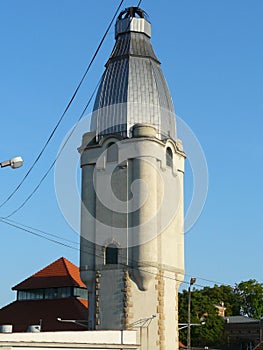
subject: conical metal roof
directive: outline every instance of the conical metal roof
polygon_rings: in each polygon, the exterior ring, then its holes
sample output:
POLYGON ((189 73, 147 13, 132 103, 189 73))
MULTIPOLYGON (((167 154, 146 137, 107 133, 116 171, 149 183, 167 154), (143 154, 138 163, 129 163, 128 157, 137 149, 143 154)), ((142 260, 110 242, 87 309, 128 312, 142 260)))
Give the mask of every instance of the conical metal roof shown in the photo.
POLYGON ((138 8, 131 7, 121 12, 116 23, 115 30, 115 34, 116 42, 105 69, 97 94, 94 106, 91 124, 91 131, 95 131, 99 137, 114 133, 120 133, 125 137, 130 137, 133 126, 138 123, 144 123, 156 126, 159 139, 170 137, 176 139, 175 118, 173 104, 166 82, 160 67, 160 63, 154 52, 150 42, 151 32, 151 24, 146 20, 144 11, 138 8))

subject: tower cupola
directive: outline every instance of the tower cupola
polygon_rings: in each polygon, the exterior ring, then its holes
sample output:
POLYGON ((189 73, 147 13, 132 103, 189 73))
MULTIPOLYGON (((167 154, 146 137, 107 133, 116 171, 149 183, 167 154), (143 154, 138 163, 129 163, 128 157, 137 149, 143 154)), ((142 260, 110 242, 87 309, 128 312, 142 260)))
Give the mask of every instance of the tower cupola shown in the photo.
POLYGON ((146 14, 142 9, 135 7, 130 7, 121 12, 117 20, 115 27, 115 36, 116 42, 112 52, 105 66, 105 70, 98 90, 93 110, 90 130, 95 131, 98 138, 111 134, 118 133, 125 137, 132 137, 133 126, 138 123, 152 124, 156 129, 158 139, 176 138, 176 134, 174 108, 168 87, 160 67, 160 62, 155 54, 150 42, 151 32, 151 25, 147 18, 146 14))
POLYGON ((135 7, 130 7, 121 12, 116 23, 115 30, 115 39, 120 34, 131 32, 143 33, 149 37, 150 39, 151 35, 151 24, 145 19, 146 17, 146 13, 142 9, 135 7))

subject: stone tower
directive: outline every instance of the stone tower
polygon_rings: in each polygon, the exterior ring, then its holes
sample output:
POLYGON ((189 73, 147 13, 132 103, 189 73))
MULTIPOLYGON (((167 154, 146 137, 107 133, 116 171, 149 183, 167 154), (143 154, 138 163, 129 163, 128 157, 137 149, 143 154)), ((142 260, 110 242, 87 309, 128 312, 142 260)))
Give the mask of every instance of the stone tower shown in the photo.
POLYGON ((121 12, 116 22, 115 33, 116 42, 105 69, 96 98, 89 132, 83 135, 82 145, 79 149, 81 156, 82 180, 81 244, 80 268, 82 279, 87 286, 89 294, 89 329, 105 330, 138 328, 143 349, 164 349, 169 350, 178 348, 178 314, 177 309, 178 289, 184 273, 184 237, 183 230, 184 218, 183 205, 184 201, 183 182, 185 156, 181 141, 176 138, 175 116, 171 97, 158 60, 150 43, 151 26, 143 10, 132 7, 121 12))

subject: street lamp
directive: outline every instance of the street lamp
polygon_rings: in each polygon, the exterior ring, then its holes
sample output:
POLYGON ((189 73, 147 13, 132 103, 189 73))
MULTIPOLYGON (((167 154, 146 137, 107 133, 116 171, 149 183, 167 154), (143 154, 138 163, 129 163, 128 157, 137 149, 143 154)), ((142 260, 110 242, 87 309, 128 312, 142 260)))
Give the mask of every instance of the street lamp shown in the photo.
MULTIPOLYGON (((188 327, 188 323, 178 323, 179 329, 179 331, 188 327)), ((201 326, 205 325, 205 321, 200 322, 202 323, 192 323, 191 322, 190 327, 195 326, 201 326)))
POLYGON ((73 323, 77 325, 81 326, 85 328, 88 328, 88 325, 86 323, 89 321, 85 320, 80 320, 66 319, 62 319, 58 317, 57 316, 57 321, 67 323, 73 323))
POLYGON ((193 276, 190 280, 189 284, 188 293, 188 314, 187 331, 187 350, 191 350, 191 286, 196 282, 196 278, 194 277, 193 276))
POLYGON ((9 166, 14 169, 21 167, 23 164, 23 160, 21 156, 17 156, 19 157, 15 157, 9 160, 4 161, 0 163, 1 167, 1 168, 9 166))

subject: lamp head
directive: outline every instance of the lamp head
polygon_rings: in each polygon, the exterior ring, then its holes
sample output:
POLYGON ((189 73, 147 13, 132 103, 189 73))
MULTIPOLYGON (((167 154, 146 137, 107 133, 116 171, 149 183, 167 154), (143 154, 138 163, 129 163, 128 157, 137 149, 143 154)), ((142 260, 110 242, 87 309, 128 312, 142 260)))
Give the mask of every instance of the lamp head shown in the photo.
POLYGON ((193 276, 190 280, 190 285, 192 285, 196 282, 196 278, 194 277, 193 276))
POLYGON ((10 164, 11 168, 15 169, 21 167, 23 164, 23 160, 21 156, 17 156, 19 157, 15 157, 10 160, 10 164))

